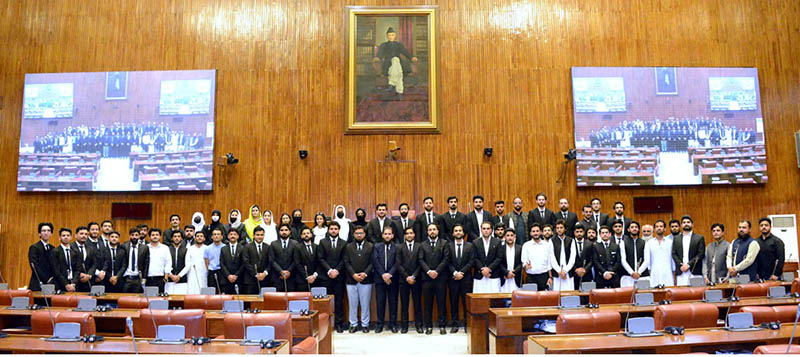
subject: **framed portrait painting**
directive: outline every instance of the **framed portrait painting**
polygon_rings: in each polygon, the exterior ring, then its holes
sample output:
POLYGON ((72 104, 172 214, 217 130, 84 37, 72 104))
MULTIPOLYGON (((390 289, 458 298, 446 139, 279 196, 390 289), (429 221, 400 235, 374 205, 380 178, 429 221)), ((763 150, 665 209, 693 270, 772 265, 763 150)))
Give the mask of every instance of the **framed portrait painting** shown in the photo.
POLYGON ((347 11, 347 60, 346 83, 346 134, 427 133, 439 133, 441 125, 437 99, 438 89, 438 50, 436 38, 437 6, 391 7, 374 7, 348 6, 347 11))

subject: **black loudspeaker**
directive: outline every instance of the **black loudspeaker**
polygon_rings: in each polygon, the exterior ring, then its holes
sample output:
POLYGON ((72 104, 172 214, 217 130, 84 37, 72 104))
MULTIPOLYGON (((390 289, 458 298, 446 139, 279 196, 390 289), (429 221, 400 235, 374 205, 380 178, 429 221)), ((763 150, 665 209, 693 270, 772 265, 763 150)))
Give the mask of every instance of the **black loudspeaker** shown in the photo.
POLYGON ((633 201, 634 213, 669 213, 673 212, 673 200, 672 196, 661 196, 657 197, 634 197, 633 201))
POLYGON ((133 219, 148 220, 152 219, 152 203, 126 203, 116 202, 112 204, 111 213, 112 219, 133 219))

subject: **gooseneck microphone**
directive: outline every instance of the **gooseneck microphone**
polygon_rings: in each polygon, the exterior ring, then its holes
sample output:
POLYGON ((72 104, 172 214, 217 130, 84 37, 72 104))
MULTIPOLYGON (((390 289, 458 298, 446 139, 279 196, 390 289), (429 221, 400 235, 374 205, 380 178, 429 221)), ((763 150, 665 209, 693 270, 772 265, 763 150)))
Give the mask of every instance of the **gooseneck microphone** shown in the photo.
MULTIPOLYGON (((154 336, 158 337, 157 336, 158 327, 153 314, 152 315, 152 311, 150 301, 146 291, 145 290, 143 294, 146 300, 147 304, 154 330, 154 336)), ((140 281, 142 280, 141 270, 138 272, 140 281)))
POLYGON ((309 292, 311 291, 311 287, 309 282, 308 281, 309 273, 308 275, 307 267, 308 266, 304 265, 305 274, 306 276, 306 280, 309 291, 309 292))
POLYGON ((625 332, 628 333, 628 323, 629 315, 630 313, 635 299, 637 287, 636 284, 638 281, 638 279, 634 279, 633 291, 632 292, 631 299, 629 302, 628 311, 627 309, 624 326, 625 324, 625 332))
POLYGON ((241 307, 239 310, 242 326, 242 331, 243 335, 242 340, 242 344, 246 343, 247 339, 246 326, 244 317, 243 313, 244 307, 244 303, 240 296, 239 292, 239 288, 238 283, 234 285, 238 301, 242 302, 241 303, 241 307))
MULTIPOLYGON (((86 275, 87 274, 88 276, 88 271, 85 266, 85 264, 82 260, 81 264, 83 269, 86 275)), ((93 287, 91 282, 92 278, 92 276, 91 275, 87 282, 88 283, 90 288, 90 293, 92 288, 93 287)))
POLYGON ((789 354, 793 339, 794 336, 796 331, 798 320, 800 317, 800 305, 798 305, 798 307, 795 318, 794 325, 790 339, 787 347, 786 354, 789 354))
MULTIPOLYGON (((44 299, 46 305, 53 330, 55 333, 55 324, 50 307, 48 300, 48 296, 44 293, 44 289, 42 289, 42 292, 44 299)), ((30 265, 39 283, 40 289, 41 289, 43 284, 33 262, 30 262, 30 265)))
POLYGON ((254 267, 256 279, 256 282, 257 280, 259 295, 261 291, 261 287, 260 280, 258 280, 257 275, 259 274, 257 266, 257 264, 254 264, 254 267))
POLYGON ((776 275, 775 272, 776 269, 780 259, 776 258, 774 264, 771 275, 770 277, 766 277, 765 280, 770 280, 770 279, 772 275, 776 275))
POLYGON ((133 329, 133 323, 132 319, 130 316, 126 317, 126 324, 131 334, 133 346, 134 348, 135 354, 138 355, 138 349, 133 329))
POLYGON ((225 293, 221 290, 217 275, 216 271, 213 275, 214 277, 215 282, 217 286, 217 291, 220 293, 218 294, 223 294, 225 293))

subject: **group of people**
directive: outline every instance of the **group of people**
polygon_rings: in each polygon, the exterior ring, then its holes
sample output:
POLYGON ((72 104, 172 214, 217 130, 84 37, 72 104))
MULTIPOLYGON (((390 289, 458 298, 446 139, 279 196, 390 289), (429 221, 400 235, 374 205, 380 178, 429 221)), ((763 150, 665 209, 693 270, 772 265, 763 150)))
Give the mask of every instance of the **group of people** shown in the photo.
POLYGON ((737 225, 738 237, 730 242, 725 239, 725 226, 717 222, 711 226, 712 242, 706 246, 704 236, 695 232, 691 216, 643 225, 625 214, 625 204, 616 201, 611 214, 602 213, 602 200, 595 198, 582 208, 581 217, 569 210, 569 200, 560 198, 556 212, 547 208, 547 195, 539 193, 534 210, 524 211, 521 197, 514 198, 510 212, 506 213, 504 201, 494 201, 494 214, 485 209, 483 196, 474 195, 470 212, 459 212, 457 196, 447 197, 447 212, 435 213, 433 197, 423 198, 423 210, 412 217, 407 203, 400 204, 397 217, 390 216, 387 204, 377 204, 374 218, 366 221, 366 210, 358 208, 355 221, 348 219, 343 205, 336 206, 331 217, 318 213, 311 228, 303 222, 301 209, 282 214, 277 223, 272 221, 272 213, 252 205, 245 220, 237 209, 230 211, 227 224, 222 224, 220 210, 212 211, 210 224, 199 211, 182 227, 179 214, 169 216, 169 228, 163 230, 142 225, 129 229, 127 239, 108 220, 71 229, 59 228, 57 245, 49 243, 55 227, 50 223, 38 224, 39 241, 30 246, 31 290, 41 290, 40 283, 52 283, 60 291, 89 291, 94 284, 103 284, 109 292, 141 293, 144 286, 157 286, 160 290, 182 287, 181 293, 196 294, 204 287, 214 287, 218 293, 258 294, 262 287, 274 287, 279 291, 308 291, 313 287, 325 287, 335 297, 335 330, 370 332, 370 300, 374 288, 377 299, 377 331, 409 332, 409 306, 413 304, 415 328, 418 333, 433 333, 432 311, 436 303, 440 333, 447 334, 447 295, 450 300, 451 334, 460 330, 459 309, 465 311, 467 292, 511 292, 526 283, 537 283, 537 290, 576 290, 585 282, 595 282, 598 289, 634 285, 638 279, 649 279, 652 286, 688 285, 691 277, 702 277, 709 283, 730 281, 745 273, 752 279, 778 280, 783 273, 784 243, 772 234, 770 218, 758 220, 759 237, 752 237, 750 221, 743 220, 737 225), (343 303, 346 294, 350 314, 345 322, 343 303))
POLYGON ((85 125, 74 127, 67 127, 63 132, 55 134, 49 133, 44 136, 37 136, 33 142, 34 153, 94 153, 99 154, 103 157, 128 157, 136 146, 138 152, 162 152, 169 146, 177 147, 177 150, 190 150, 203 148, 205 144, 205 138, 203 133, 187 133, 170 129, 165 123, 156 124, 151 122, 146 124, 132 123, 115 123, 110 126, 101 125, 97 127, 89 127, 85 125))
POLYGON ((656 147, 665 152, 678 151, 686 151, 692 141, 698 146, 720 146, 724 141, 724 145, 735 145, 754 144, 757 137, 751 128, 740 129, 735 126, 724 125, 722 121, 717 118, 697 118, 694 120, 686 119, 662 121, 658 119, 651 121, 645 121, 638 119, 630 122, 625 121, 614 127, 604 127, 598 130, 593 130, 590 135, 591 147, 597 148, 608 147, 612 148, 625 146, 636 147, 656 147))

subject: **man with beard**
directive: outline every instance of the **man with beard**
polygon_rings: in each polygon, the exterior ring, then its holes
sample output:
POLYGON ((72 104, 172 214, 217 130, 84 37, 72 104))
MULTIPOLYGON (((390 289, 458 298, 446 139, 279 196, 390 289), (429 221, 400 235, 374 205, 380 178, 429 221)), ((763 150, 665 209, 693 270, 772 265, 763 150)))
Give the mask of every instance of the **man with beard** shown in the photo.
MULTIPOLYGON (((395 225, 393 232, 393 234, 396 233, 400 234, 408 227, 412 227, 414 223, 408 216, 410 211, 408 203, 401 203, 398 208, 400 216, 398 217, 392 217, 394 221, 395 225)), ((399 236, 398 234, 394 236, 399 236)))
POLYGON ((766 217, 759 218, 759 227, 761 234, 757 241, 760 245, 760 248, 757 259, 758 278, 764 280, 780 280, 783 269, 785 257, 785 246, 782 240, 774 236, 771 232, 771 220, 766 217))
POLYGON ((593 226, 586 228, 586 239, 589 243, 593 244, 597 242, 597 231, 594 227, 594 224, 593 226))
POLYGON ((484 198, 480 195, 473 196, 473 206, 474 210, 468 213, 465 219, 466 223, 463 227, 467 236, 466 235, 466 240, 471 241, 480 237, 481 225, 486 222, 492 223, 492 217, 490 213, 483 210, 484 198))
MULTIPOLYGON (((374 277, 373 277, 376 294, 377 309, 376 311, 378 320, 375 331, 377 333, 381 333, 385 324, 385 313, 387 300, 389 305, 389 315, 388 328, 394 333, 398 333, 397 322, 397 302, 399 286, 399 282, 397 278, 397 268, 399 260, 398 246, 394 241, 393 227, 384 227, 381 242, 374 245, 374 249, 372 255, 372 265, 374 269, 374 277)), ((411 229, 411 224, 406 227, 411 229)))
POLYGON ((613 207, 614 211, 614 216, 609 216, 606 221, 606 225, 612 226, 618 220, 622 222, 622 232, 626 232, 632 220, 628 217, 624 217, 624 204, 621 202, 615 202, 613 207))
POLYGON ((528 213, 529 220, 529 224, 535 223, 539 223, 543 228, 545 225, 549 225, 552 227, 555 223, 555 215, 553 211, 545 207, 547 202, 547 196, 543 193, 537 193, 536 198, 537 208, 535 208, 528 213))
POLYGON ((38 224, 38 233, 40 240, 29 247, 28 255, 29 263, 35 271, 32 270, 28 286, 31 291, 41 291, 40 280, 42 284, 48 284, 52 278, 52 272, 50 260, 50 256, 54 248, 49 244, 49 239, 52 235, 53 231, 53 227, 52 223, 46 222, 38 224))
POLYGON ((451 240, 452 228, 457 224, 464 226, 466 223, 466 216, 457 210, 458 206, 458 198, 454 196, 447 197, 447 200, 449 211, 439 216, 439 222, 436 223, 438 227, 441 227, 441 238, 445 240, 451 240))
POLYGON ((109 220, 104 220, 101 224, 101 232, 102 232, 100 237, 103 248, 108 248, 109 244, 108 239, 110 234, 113 230, 113 223, 109 220))
POLYGON ((565 222, 560 219, 556 221, 556 236, 551 239, 552 249, 552 255, 550 258, 552 270, 551 275, 553 278, 552 290, 565 291, 574 290, 574 282, 570 275, 574 266, 577 253, 575 252, 576 248, 572 237, 566 236, 566 231, 565 222))
MULTIPOLYGON (((169 274, 168 281, 177 284, 187 284, 187 273, 189 272, 190 266, 185 265, 187 248, 181 231, 173 231, 170 242, 169 248, 172 267, 172 272, 169 274)), ((177 293, 177 291, 184 291, 186 294, 185 289, 179 289, 173 286, 172 291, 166 291, 169 293, 177 293)))
MULTIPOLYGON (((339 238, 340 226, 338 222, 334 221, 328 225, 328 237, 320 242, 318 249, 319 255, 319 272, 320 284, 326 288, 329 294, 340 297, 344 296, 345 290, 344 261, 344 249, 347 241, 339 238)), ((334 298, 335 324, 335 330, 340 333, 344 330, 343 302, 343 298, 334 298)))
POLYGON ((730 244, 724 239, 724 225, 720 223, 714 223, 711 227, 712 236, 715 240, 706 246, 706 254, 703 260, 703 270, 704 280, 706 284, 712 283, 718 283, 727 276, 727 270, 726 261, 727 251, 730 244))
POLYGON ((89 281, 95 277, 98 265, 102 268, 103 263, 98 263, 98 260, 102 261, 102 257, 98 259, 97 251, 89 245, 86 244, 88 236, 88 228, 81 226, 76 229, 75 234, 75 241, 71 244, 72 251, 78 253, 81 267, 81 271, 77 280, 76 291, 81 292, 90 292, 92 281, 89 281))
POLYGON ((318 272, 319 254, 319 246, 314 244, 313 233, 310 227, 301 228, 300 235, 301 242, 298 254, 298 260, 296 266, 296 272, 295 291, 310 291, 310 287, 318 286, 317 280, 319 276, 318 272))
POLYGON ((582 283, 593 281, 592 266, 592 261, 593 243, 585 239, 585 230, 582 224, 579 223, 574 226, 574 239, 576 247, 576 257, 573 271, 574 289, 579 290, 582 283))
POLYGON ((653 225, 645 224, 644 226, 643 224, 641 231, 642 235, 642 239, 646 242, 653 238, 653 233, 654 229, 653 225))
POLYGON ((417 214, 414 224, 414 233, 417 243, 421 243, 425 239, 427 231, 426 227, 430 224, 436 223, 439 219, 440 214, 436 214, 433 210, 434 203, 433 198, 429 196, 423 199, 423 211, 421 214, 417 214))
POLYGON ((672 254, 675 262, 677 275, 676 280, 676 285, 689 285, 691 276, 702 276, 702 264, 697 263, 703 259, 705 251, 705 241, 702 235, 696 234, 692 232, 693 222, 690 216, 684 215, 681 219, 681 224, 683 232, 674 239, 672 254))
POLYGON ((372 219, 366 227, 366 237, 367 241, 373 243, 381 241, 381 236, 383 231, 385 227, 390 227, 394 229, 392 222, 392 220, 387 217, 388 210, 388 206, 384 203, 380 203, 376 205, 376 217, 372 219))
POLYGON ((100 225, 95 222, 90 222, 87 226, 89 231, 88 232, 88 238, 86 242, 87 245, 91 246, 97 250, 101 247, 101 243, 99 239, 100 235, 100 225))
MULTIPOLYGON (((110 245, 108 258, 104 263, 102 270, 106 272, 107 279, 103 282, 107 293, 123 292, 124 279, 124 275, 127 264, 125 248, 119 244, 120 232, 112 231, 109 241, 110 245)), ((137 231, 136 228, 132 228, 131 231, 137 231)))
POLYGON ((120 287, 124 293, 142 293, 140 263, 146 249, 146 243, 143 243, 140 238, 140 232, 134 228, 129 231, 129 241, 123 244, 124 251, 126 255, 126 266, 122 283, 120 287))
POLYGON ((588 232, 589 228, 593 228, 595 232, 595 237, 597 230, 598 224, 594 220, 592 212, 592 207, 589 205, 585 205, 582 209, 583 218, 578 222, 582 225, 584 229, 587 234, 587 240, 588 238, 588 232))
MULTIPOLYGON (((182 245, 184 245, 184 247, 190 246, 194 244, 194 240, 195 230, 194 226, 190 225, 186 225, 183 229, 183 240, 182 245)), ((206 232, 205 232, 201 230, 200 232, 202 232, 204 237, 205 237, 206 232)), ((224 229, 220 227, 216 228, 222 229, 224 229)), ((210 234, 210 229, 208 234, 210 234)))
POLYGON ((608 215, 601 212, 602 202, 599 198, 595 197, 590 202, 592 213, 591 211, 592 219, 595 223, 595 227, 599 234, 600 226, 607 224, 608 219, 608 215))
POLYGON ((173 232, 177 231, 181 231, 181 220, 179 215, 177 214, 171 214, 169 218, 170 227, 165 230, 164 233, 164 237, 171 240, 173 235, 173 232))
POLYGON ((611 233, 608 227, 604 225, 600 227, 600 234, 601 240, 594 244, 593 259, 593 265, 597 275, 595 279, 597 288, 616 288, 620 287, 620 280, 618 274, 620 264, 619 246, 611 239, 611 233))
POLYGON ((228 231, 234 230, 238 231, 240 237, 246 234, 246 230, 245 226, 241 217, 241 212, 237 209, 232 209, 229 214, 228 224, 224 226, 225 228, 223 231, 223 237, 226 236, 228 231))
POLYGON ((484 222, 481 226, 481 236, 472 242, 475 249, 475 264, 474 266, 476 270, 475 279, 473 283, 473 291, 476 293, 496 293, 500 291, 501 279, 500 280, 501 269, 498 268, 501 262, 498 256, 498 248, 501 244, 500 240, 492 236, 491 222, 484 222))
POLYGON ((354 241, 346 246, 344 255, 345 267, 347 273, 346 280, 347 297, 349 304, 349 313, 350 333, 355 333, 359 326, 359 322, 357 318, 358 310, 360 304, 361 326, 362 333, 369 333, 371 291, 373 283, 371 276, 373 272, 372 256, 373 250, 373 244, 366 240, 366 233, 363 227, 355 227, 354 234, 354 241))
MULTIPOLYGON (((666 286, 670 286, 674 285, 674 279, 675 263, 672 257, 672 247, 674 239, 672 235, 665 236, 666 224, 663 220, 657 220, 654 225, 655 236, 645 244, 645 260, 642 264, 648 266, 650 273, 650 280, 651 286, 656 286, 661 285, 666 286)), ((678 222, 675 220, 675 232, 679 234, 678 227, 678 222)))
POLYGON ((565 231, 566 236, 573 237, 574 239, 574 228, 578 221, 578 217, 576 213, 569 211, 569 201, 565 198, 561 198, 559 201, 559 211, 555 213, 556 220, 564 220, 566 232, 565 231))
MULTIPOLYGON (((620 245, 620 259, 622 268, 620 271, 620 283, 621 287, 633 286, 638 279, 642 276, 646 276, 647 264, 644 264, 645 250, 645 246, 646 242, 638 237, 638 222, 632 220, 629 226, 629 231, 633 232, 635 226, 635 235, 628 235, 624 237, 620 245)), ((617 223, 622 222, 619 219, 617 223)))
POLYGON ((292 274, 296 274, 296 265, 299 260, 299 243, 291 238, 291 229, 289 225, 285 224, 281 224, 278 229, 279 239, 271 243, 269 251, 269 260, 271 263, 271 269, 269 274, 272 278, 273 285, 281 292, 286 292, 295 291, 295 285, 293 279, 292 274))
POLYGON ((760 250, 760 244, 750 236, 750 232, 751 226, 750 221, 742 220, 738 225, 738 237, 729 246, 726 259, 726 265, 728 269, 728 276, 730 281, 735 283, 739 278, 740 275, 747 275, 752 279, 757 273, 757 266, 756 259, 760 250))
POLYGON ((550 275, 550 271, 552 267, 551 259, 553 246, 541 238, 541 225, 534 221, 531 225, 529 232, 530 239, 522 246, 522 263, 526 273, 526 281, 529 283, 536 283, 538 291, 543 291, 548 289, 552 282, 550 275))
POLYGON ((544 224, 542 227, 542 237, 546 242, 550 242, 553 236, 553 226, 549 224, 544 224))
MULTIPOLYGON (((447 243, 447 255, 450 257, 448 265, 448 271, 451 276, 448 282, 448 287, 450 299, 451 317, 452 328, 450 333, 457 333, 460 325, 459 318, 459 301, 466 315, 466 294, 472 292, 472 285, 473 281, 472 270, 475 257, 474 246, 469 242, 466 243, 462 226, 458 225, 454 227, 453 236, 454 240, 447 243)), ((491 226, 490 222, 487 221, 482 224, 491 226)), ((498 272, 503 270, 497 267, 498 272)), ((464 325, 466 331, 466 322, 464 325)))
POLYGON ((268 286, 266 278, 268 275, 269 264, 268 257, 268 245, 264 242, 265 236, 265 229, 261 226, 254 228, 254 242, 246 247, 245 258, 245 275, 244 280, 245 294, 260 294, 260 287, 264 287, 268 286))
POLYGON ((75 292, 79 274, 81 269, 79 253, 71 249, 70 244, 72 233, 68 228, 60 228, 59 235, 60 245, 54 249, 50 257, 50 264, 53 270, 55 289, 64 292, 75 292))
POLYGON ((501 241, 501 244, 504 240, 504 233, 506 229, 505 225, 500 223, 499 223, 495 225, 493 233, 493 237, 494 237, 501 241))
POLYGON ((238 235, 237 231, 233 230, 227 233, 228 244, 221 248, 220 255, 220 268, 223 279, 220 283, 223 292, 229 294, 236 294, 235 286, 244 284, 243 276, 246 264, 244 257, 246 248, 238 235))
POLYGON ((504 232, 505 245, 498 246, 498 257, 500 261, 499 267, 501 271, 501 292, 512 292, 522 286, 522 262, 521 258, 522 248, 521 244, 516 244, 516 231, 512 227, 504 232))
MULTIPOLYGON (((498 224, 502 224, 505 226, 509 225, 510 215, 506 214, 504 210, 505 204, 503 200, 499 200, 494 202, 495 211, 495 215, 492 216, 491 221, 495 228, 498 224)), ((498 239, 503 239, 503 236, 499 236, 498 239)))
POLYGON ((508 227, 514 229, 516 234, 517 240, 516 244, 522 245, 527 239, 528 213, 523 210, 523 201, 521 197, 515 197, 512 203, 513 205, 513 210, 509 214, 509 221, 508 227))
POLYGON ((431 335, 433 330, 432 317, 434 300, 436 301, 438 312, 438 324, 442 335, 446 334, 446 296, 447 264, 449 260, 448 251, 446 248, 446 244, 439 239, 439 230, 437 224, 432 224, 427 227, 427 232, 428 240, 422 243, 419 258, 419 263, 423 274, 422 289, 425 303, 424 310, 424 321, 426 329, 426 334, 431 335))
POLYGON ((397 269, 400 283, 399 290, 401 309, 401 333, 407 333, 409 325, 409 294, 412 298, 414 311, 414 320, 417 333, 422 334, 423 321, 421 299, 422 296, 421 283, 419 283, 420 275, 419 255, 421 244, 415 240, 414 228, 407 228, 404 232, 404 242, 399 245, 401 251, 398 255, 399 261, 397 265, 397 269))
MULTIPOLYGON (((138 239, 140 244, 147 244, 146 238, 149 231, 149 226, 146 224, 141 224, 137 226, 137 230, 139 231, 138 239)), ((91 225, 90 227, 90 237, 91 235, 91 225)))
POLYGON ((629 236, 633 238, 639 238, 640 234, 640 225, 638 221, 632 220, 629 225, 627 230, 628 236, 629 236))

